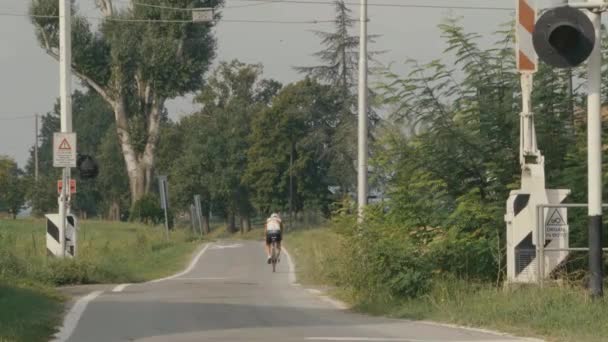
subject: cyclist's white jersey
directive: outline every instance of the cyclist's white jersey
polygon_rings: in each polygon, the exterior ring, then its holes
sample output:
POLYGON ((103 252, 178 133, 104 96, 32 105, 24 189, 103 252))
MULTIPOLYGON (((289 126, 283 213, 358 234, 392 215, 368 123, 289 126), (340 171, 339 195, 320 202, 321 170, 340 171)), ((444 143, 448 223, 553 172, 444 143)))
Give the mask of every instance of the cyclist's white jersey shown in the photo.
POLYGON ((268 219, 266 224, 266 228, 268 232, 274 232, 279 231, 281 230, 280 225, 281 221, 276 219, 268 219))

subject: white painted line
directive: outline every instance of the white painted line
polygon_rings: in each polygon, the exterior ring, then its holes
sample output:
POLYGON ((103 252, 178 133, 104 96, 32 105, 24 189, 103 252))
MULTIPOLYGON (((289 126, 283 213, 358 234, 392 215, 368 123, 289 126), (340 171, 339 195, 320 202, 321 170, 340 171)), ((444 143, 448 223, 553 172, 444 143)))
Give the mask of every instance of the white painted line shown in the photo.
MULTIPOLYGON (((529 342, 545 342, 545 340, 533 338, 520 337, 505 333, 488 329, 476 328, 461 325, 428 321, 409 321, 411 322, 415 322, 419 324, 423 324, 433 326, 457 329, 480 333, 495 335, 502 337, 510 338, 507 340, 494 340, 495 342, 504 341, 516 341, 520 342, 524 341, 529 342)), ((485 342, 483 341, 477 341, 480 342, 485 342)))
POLYGON ((77 324, 85 310, 89 302, 90 302, 103 293, 103 291, 95 291, 82 298, 78 299, 74 305, 65 317, 64 320, 63 325, 59 332, 55 335, 55 339, 51 340, 54 342, 64 342, 68 340, 76 328, 77 324))
POLYGON ((370 337, 309 337, 305 340, 314 341, 385 341, 408 342, 426 342, 429 340, 420 340, 401 338, 392 338, 370 337))
POLYGON ((282 253, 287 257, 287 260, 289 268, 289 281, 292 285, 296 284, 297 278, 296 280, 295 266, 291 257, 289 253, 286 248, 283 246, 280 248, 282 249, 282 253))
POLYGON ((347 304, 343 302, 332 298, 328 296, 321 296, 320 298, 324 301, 332 305, 336 308, 340 310, 346 310, 350 309, 350 306, 347 304))
POLYGON ((128 284, 122 284, 115 287, 112 291, 113 292, 118 293, 116 292, 121 292, 127 287, 131 285, 132 284, 126 283, 128 284))
POLYGON ((155 283, 159 282, 173 279, 181 277, 191 272, 195 267, 199 260, 207 250, 210 246, 210 244, 207 244, 196 256, 191 262, 189 266, 183 271, 177 274, 167 277, 150 281, 147 283, 155 283))
MULTIPOLYGON (((322 300, 340 310, 347 310, 351 307, 349 305, 343 302, 324 295, 324 292, 316 289, 305 289, 309 292, 317 296, 322 300)), ((301 284, 297 283, 296 275, 295 270, 295 266, 291 257, 286 248, 282 246, 282 253, 286 255, 289 267, 289 281, 293 287, 301 287, 301 284)))
POLYGON ((243 244, 239 244, 223 245, 216 244, 211 247, 211 249, 215 250, 222 249, 231 249, 243 247, 243 244))
POLYGON ((227 280, 232 278, 222 277, 202 277, 198 278, 175 278, 171 280, 175 280, 194 281, 208 281, 223 280, 227 280))

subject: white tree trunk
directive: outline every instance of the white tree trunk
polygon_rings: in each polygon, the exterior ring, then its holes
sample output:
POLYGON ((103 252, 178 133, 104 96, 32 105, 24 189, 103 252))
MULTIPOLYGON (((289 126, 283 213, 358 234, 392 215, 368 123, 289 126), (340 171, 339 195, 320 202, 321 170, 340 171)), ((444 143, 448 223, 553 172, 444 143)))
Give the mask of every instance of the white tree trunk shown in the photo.
POLYGON ((158 141, 160 130, 160 114, 162 106, 159 101, 153 101, 151 112, 146 115, 148 118, 147 132, 148 138, 143 153, 138 153, 133 146, 128 128, 128 121, 125 106, 123 100, 117 102, 114 108, 115 113, 117 134, 119 142, 125 162, 129 179, 131 198, 132 204, 139 200, 151 190, 155 157, 156 145, 158 141))

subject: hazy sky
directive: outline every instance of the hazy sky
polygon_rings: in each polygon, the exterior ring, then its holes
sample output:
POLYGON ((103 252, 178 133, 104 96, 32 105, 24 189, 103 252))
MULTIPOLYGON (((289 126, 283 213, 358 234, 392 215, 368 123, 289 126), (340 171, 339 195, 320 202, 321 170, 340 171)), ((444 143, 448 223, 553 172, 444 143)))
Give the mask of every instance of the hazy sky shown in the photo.
MULTIPOLYGON (((0 96, 2 100, 0 108, 0 153, 14 157, 23 167, 28 157, 27 153, 34 141, 34 113, 43 114, 50 110, 58 95, 58 64, 40 49, 35 39, 33 27, 27 17, 11 16, 6 14, 26 14, 30 0, 0 0, 0 39, 2 46, 0 53, 0 96)), ((369 32, 381 36, 371 48, 388 51, 380 57, 381 63, 400 62, 410 58, 427 61, 441 57, 444 46, 439 37, 437 26, 443 18, 451 14, 461 16, 467 29, 486 35, 496 30, 500 24, 508 20, 514 13, 506 11, 425 9, 421 8, 390 8, 369 6, 369 32)), ((298 65, 309 65, 315 63, 312 53, 320 49, 319 41, 310 30, 331 30, 331 24, 268 24, 221 22, 216 28, 219 49, 217 61, 237 58, 248 63, 263 63, 266 77, 271 77, 285 83, 296 80, 300 77, 291 67, 298 65)), ((291 21, 328 20, 334 17, 333 6, 318 4, 286 4, 272 3, 237 8, 243 5, 251 5, 252 1, 226 0, 226 9, 222 10, 224 19, 273 20, 291 21)), ((369 0, 369 4, 422 4, 514 7, 516 0, 369 0)), ((177 118, 191 112, 194 107, 189 98, 171 101, 168 105, 172 117, 177 118)), ((87 14, 96 15, 94 0, 76 0, 77 5, 87 14)), ((358 16, 358 6, 351 6, 354 16, 358 16)), ((406 71, 397 65, 396 70, 406 71)))

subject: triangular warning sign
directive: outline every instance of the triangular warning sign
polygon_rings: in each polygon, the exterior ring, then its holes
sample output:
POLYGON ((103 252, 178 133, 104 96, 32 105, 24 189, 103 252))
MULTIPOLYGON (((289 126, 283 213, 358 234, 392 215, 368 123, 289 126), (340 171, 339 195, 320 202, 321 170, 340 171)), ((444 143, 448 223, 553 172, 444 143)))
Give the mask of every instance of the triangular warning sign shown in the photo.
POLYGON ((72 149, 68 141, 64 138, 62 142, 60 144, 58 148, 60 150, 70 150, 72 149))
POLYGON ((562 226, 566 225, 566 223, 559 211, 558 209, 554 209, 553 213, 551 215, 548 220, 547 219, 546 225, 555 226, 562 226))

